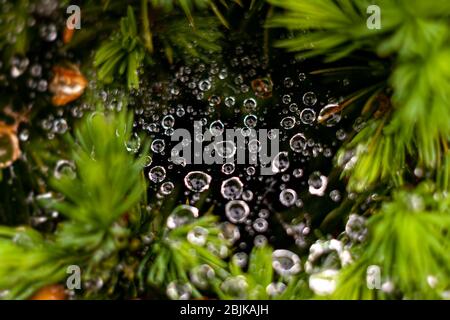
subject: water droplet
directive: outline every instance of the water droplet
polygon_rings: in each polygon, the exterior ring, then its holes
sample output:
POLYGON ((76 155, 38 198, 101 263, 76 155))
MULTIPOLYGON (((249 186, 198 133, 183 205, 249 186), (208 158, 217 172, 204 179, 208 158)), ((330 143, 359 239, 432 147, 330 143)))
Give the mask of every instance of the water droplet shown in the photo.
POLYGON ((224 198, 229 200, 233 200, 237 199, 241 196, 243 189, 243 184, 241 181, 238 177, 233 177, 223 181, 221 187, 221 193, 224 198))
POLYGON ((284 276, 289 276, 297 274, 301 271, 301 262, 299 256, 294 253, 288 250, 282 249, 278 249, 273 252, 272 257, 272 265, 274 269, 279 275, 284 276))
POLYGON ((160 188, 160 193, 163 195, 168 195, 173 191, 175 186, 174 185, 173 183, 168 181, 163 183, 160 188))
POLYGON ((366 225, 366 219, 363 217, 356 214, 351 214, 346 225, 345 230, 346 233, 351 240, 355 242, 362 242, 366 239, 368 231, 366 225))
POLYGON ((222 172, 227 175, 229 175, 233 173, 235 169, 235 167, 234 163, 226 163, 222 165, 222 172))
POLYGON ((221 120, 217 120, 213 122, 212 122, 209 129, 212 135, 214 136, 218 136, 222 134, 224 130, 224 125, 221 120))
POLYGON ((222 283, 220 287, 224 292, 226 294, 236 299, 244 299, 248 296, 247 295, 248 284, 244 276, 240 275, 239 276, 229 277, 225 279, 222 283))
POLYGON ((414 175, 419 178, 422 178, 424 174, 424 170, 422 168, 418 167, 417 166, 414 170, 414 175))
POLYGON ((248 149, 250 153, 254 154, 258 153, 261 149, 262 147, 260 143, 257 139, 253 139, 249 141, 248 145, 248 149))
POLYGON ((268 77, 257 79, 256 79, 251 82, 251 85, 254 92, 257 97, 264 99, 270 98, 272 96, 273 86, 272 80, 268 77))
POLYGON ((310 107, 315 105, 317 101, 317 99, 316 95, 312 92, 306 92, 303 96, 303 102, 306 106, 310 106, 310 107))
POLYGON ((318 120, 319 123, 322 123, 329 127, 335 126, 336 124, 340 122, 341 119, 340 106, 336 104, 328 104, 320 110, 317 121, 318 120))
POLYGON ((219 78, 219 79, 223 80, 227 78, 228 74, 227 69, 223 68, 225 69, 221 69, 218 76, 219 78))
POLYGON ((255 128, 258 120, 256 116, 252 114, 248 115, 244 118, 244 125, 249 128, 255 128))
POLYGON ((305 136, 301 133, 296 133, 290 140, 290 148, 295 152, 299 153, 303 151, 307 146, 307 140, 305 136))
POLYGON ((290 88, 294 85, 294 81, 291 79, 293 78, 287 77, 284 80, 284 85, 286 88, 290 88))
POLYGON ((241 131, 242 136, 247 137, 249 137, 253 135, 251 134, 255 132, 254 131, 247 127, 243 127, 245 128, 241 128, 240 133, 241 131))
POLYGON ((251 201, 253 198, 253 192, 250 190, 245 190, 242 194, 242 199, 245 201, 251 201))
MULTIPOLYGON (((390 294, 394 292, 395 288, 394 283, 391 281, 387 281, 382 284, 381 289, 384 293, 386 293, 390 294)), ((371 267, 370 265, 369 267, 371 267)))
POLYGON ((266 288, 266 293, 272 298, 280 295, 285 291, 286 287, 286 286, 284 283, 280 282, 272 282, 274 283, 270 283, 266 288))
POLYGON ((175 123, 175 118, 171 115, 167 115, 162 119, 161 124, 164 129, 166 129, 173 128, 175 123))
POLYGON ((242 268, 243 268, 247 265, 248 259, 248 255, 244 252, 239 252, 235 254, 234 254, 232 258, 232 262, 238 266, 242 268))
POLYGON ((254 221, 253 225, 253 229, 254 227, 255 231, 262 233, 267 231, 268 227, 268 221, 262 218, 258 218, 254 221))
POLYGON ((319 171, 316 171, 311 174, 308 179, 309 191, 312 195, 323 196, 327 186, 328 181, 326 176, 322 175, 319 171))
POLYGON ((428 275, 427 278, 427 282, 430 287, 434 289, 438 285, 439 281, 437 277, 432 275, 428 275))
POLYGON ((288 104, 291 103, 292 99, 290 95, 287 94, 283 95, 282 100, 282 101, 284 104, 288 104))
POLYGON ((305 124, 311 124, 315 121, 316 117, 316 115, 315 111, 309 108, 304 108, 300 114, 300 120, 305 124))
POLYGON ((208 102, 211 107, 213 107, 217 106, 221 103, 221 99, 220 96, 215 95, 211 95, 208 99, 208 102))
POLYGON ((352 126, 355 131, 358 132, 360 131, 365 127, 366 123, 362 117, 357 117, 359 118, 355 119, 353 126, 352 126))
POLYGON ((1 299, 4 300, 2 299, 8 300, 6 299, 10 294, 10 290, 0 290, 0 299, 1 299))
POLYGON ((345 131, 342 129, 340 129, 336 131, 336 138, 341 141, 345 140, 347 136, 345 131))
POLYGON ((233 141, 221 141, 214 144, 214 148, 218 155, 223 158, 228 159, 233 158, 236 152, 236 146, 233 141))
POLYGON ((29 59, 25 57, 21 58, 16 56, 17 57, 13 57, 11 61, 11 72, 10 70, 11 75, 13 78, 17 78, 23 74, 26 70, 29 64, 29 59))
POLYGON ((310 275, 309 280, 309 286, 312 291, 316 294, 322 296, 328 295, 332 294, 335 290, 337 281, 338 271, 333 269, 328 269, 321 272, 310 275))
POLYGON ((201 246, 205 245, 209 233, 208 230, 202 227, 198 226, 195 227, 187 233, 187 240, 191 243, 195 245, 201 246))
POLYGON ((230 242, 230 244, 234 244, 240 237, 240 233, 239 228, 235 225, 227 221, 220 224, 221 234, 220 232, 219 237, 226 240, 230 242))
POLYGON ((155 166, 150 170, 148 175, 150 180, 155 183, 157 183, 161 182, 165 179, 166 175, 166 171, 164 167, 160 166, 155 166))
POLYGON ((288 130, 294 128, 296 122, 294 117, 289 116, 284 118, 283 118, 280 123, 280 124, 284 129, 288 130))
POLYGON ((20 131, 19 136, 20 141, 28 141, 30 134, 29 130, 25 128, 20 131))
POLYGON ((144 159, 144 167, 149 167, 152 163, 152 157, 150 156, 146 156, 144 159))
POLYGON ((199 89, 202 91, 207 91, 211 89, 211 82, 208 80, 201 80, 198 85, 199 89))
POLYGON ((305 271, 310 274, 318 273, 324 270, 329 269, 339 270, 343 266, 347 265, 351 262, 351 258, 350 254, 348 250, 344 250, 342 242, 335 239, 329 240, 318 240, 310 246, 310 251, 307 260, 305 264, 305 271))
POLYGON ((190 284, 188 283, 182 283, 177 281, 173 281, 167 286, 166 293, 169 298, 173 300, 188 300, 191 296, 192 292, 192 288, 190 284))
POLYGON ((44 79, 40 79, 37 84, 37 87, 36 87, 39 92, 43 92, 47 91, 48 84, 46 80, 44 79))
POLYGON ((279 198, 280 202, 285 206, 288 207, 293 206, 297 199, 297 194, 294 190, 290 189, 286 189, 280 192, 279 198))
POLYGON ((72 179, 76 178, 76 170, 75 165, 72 161, 64 160, 59 160, 56 164, 54 171, 54 175, 56 179, 61 179, 62 177, 66 177, 72 179))
POLYGON ((272 161, 272 166, 271 168, 273 173, 285 172, 289 167, 290 164, 288 156, 288 153, 284 151, 282 151, 277 154, 272 161))
POLYGON ((215 255, 219 256, 220 258, 225 259, 227 256, 228 258, 229 251, 228 247, 225 245, 218 245, 214 243, 210 242, 208 242, 207 245, 207 249, 215 255))
POLYGON ((37 227, 43 224, 48 221, 48 217, 46 216, 34 216, 30 218, 30 222, 33 227, 37 227))
POLYGON ((252 98, 247 98, 249 99, 245 99, 243 103, 244 107, 247 111, 252 111, 256 109, 257 104, 256 100, 252 98))
POLYGON ((228 96, 230 97, 226 97, 224 101, 226 106, 229 107, 231 107, 235 105, 235 98, 232 96, 228 96))
POLYGON ((178 205, 172 212, 167 219, 167 227, 170 229, 174 229, 178 227, 186 224, 189 223, 199 216, 199 210, 195 207, 187 205, 178 205))
POLYGON ((141 145, 141 140, 139 136, 135 133, 130 137, 130 139, 124 143, 127 150, 128 151, 133 153, 137 153, 138 152, 141 145))
POLYGON ((152 142, 151 146, 151 150, 155 153, 159 153, 163 152, 165 148, 165 144, 164 140, 160 139, 156 139, 152 142))
POLYGON ((212 179, 211 176, 201 171, 191 171, 185 176, 184 181, 185 186, 190 190, 194 192, 198 192, 198 193, 208 190, 212 179))
POLYGON ((42 75, 42 66, 38 64, 33 64, 30 69, 30 73, 33 77, 38 78, 42 75))
POLYGON ((176 113, 176 114, 178 117, 182 117, 184 116, 186 112, 184 108, 181 107, 177 108, 176 113))
POLYGON ((192 283, 197 287, 201 289, 205 289, 208 288, 209 284, 212 279, 214 279, 215 275, 214 269, 210 266, 206 264, 202 264, 193 268, 190 272, 190 278, 192 283))
POLYGON ((66 120, 64 119, 57 119, 53 122, 52 129, 52 130, 54 133, 63 134, 68 131, 68 125, 66 120))
POLYGON ((278 135, 277 136, 277 131, 273 130, 269 130, 267 134, 267 137, 270 139, 268 140, 272 140, 275 139, 278 135))
POLYGON ((256 171, 255 167, 251 166, 247 168, 246 171, 247 175, 249 176, 253 176, 256 172, 256 171))
POLYGON ((253 245, 258 248, 263 247, 267 244, 268 241, 266 236, 262 235, 263 234, 258 234, 253 241, 253 245))
POLYGON ((339 202, 341 199, 341 195, 339 191, 340 190, 332 190, 330 193, 330 198, 335 202, 339 202))
POLYGON ((245 202, 241 200, 232 200, 227 203, 225 207, 225 212, 228 219, 233 223, 242 223, 248 216, 250 212, 250 210, 246 202, 245 202))
POLYGON ((48 25, 42 25, 39 29, 39 35, 46 41, 50 42, 54 41, 57 37, 57 30, 55 25, 54 24, 50 24, 48 25))
POLYGON ((270 211, 266 209, 261 209, 259 213, 258 214, 259 217, 262 218, 267 219, 269 217, 270 213, 270 211))

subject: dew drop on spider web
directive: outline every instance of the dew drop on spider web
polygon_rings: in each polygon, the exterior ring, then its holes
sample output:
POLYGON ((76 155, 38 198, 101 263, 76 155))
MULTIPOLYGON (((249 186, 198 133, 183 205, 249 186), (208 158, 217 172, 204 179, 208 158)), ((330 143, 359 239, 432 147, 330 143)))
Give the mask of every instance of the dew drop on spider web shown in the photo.
POLYGON ((311 107, 315 105, 317 101, 317 98, 314 92, 306 92, 303 96, 302 100, 305 105, 311 107))
POLYGON ((238 266, 242 268, 245 268, 247 264, 248 260, 248 255, 244 252, 238 252, 232 256, 232 262, 238 266))
POLYGON ((280 123, 283 129, 288 130, 294 128, 296 121, 294 117, 290 116, 283 118, 280 123))
POLYGON ((280 295, 284 292, 287 286, 282 282, 271 282, 266 288, 266 293, 272 298, 280 295))
POLYGON ((156 139, 152 142, 151 146, 151 150, 155 153, 161 153, 163 152, 165 148, 165 144, 164 140, 160 139, 156 139))
POLYGON ((235 169, 235 167, 234 163, 226 163, 222 165, 222 173, 227 174, 225 175, 229 175, 233 173, 235 169))
POLYGON ((166 175, 166 171, 164 167, 160 166, 156 166, 152 168, 151 168, 148 175, 151 182, 157 183, 161 182, 165 179, 166 175))
POLYGON ((272 265, 274 269, 279 275, 284 276, 289 276, 297 274, 301 271, 301 262, 299 256, 292 252, 288 250, 283 249, 279 249, 272 252, 272 265))
POLYGON ((314 110, 309 108, 306 108, 302 110, 300 114, 300 120, 305 124, 312 124, 316 119, 316 114, 314 110))
POLYGON ((237 199, 241 196, 243 189, 243 184, 239 178, 237 177, 232 177, 228 179, 223 181, 221 187, 221 193, 224 198, 228 200, 233 200, 237 199))
POLYGON ((190 284, 188 283, 184 283, 177 281, 173 281, 167 286, 166 293, 169 298, 173 300, 186 300, 190 299, 192 292, 192 288, 190 284))
POLYGON ((279 199, 282 204, 286 207, 290 207, 294 205, 297 199, 297 192, 292 189, 285 189, 280 192, 279 199))
POLYGON ((125 144, 127 151, 128 151, 132 153, 136 153, 139 151, 141 144, 141 140, 139 136, 135 133, 133 133, 133 134, 128 141, 127 140, 125 144))
POLYGON ((200 193, 205 191, 209 189, 212 178, 211 176, 207 174, 202 171, 190 171, 184 178, 184 183, 187 188, 191 191, 200 193))
POLYGON ((266 232, 268 228, 268 224, 267 220, 266 220, 262 218, 257 218, 253 223, 253 228, 256 232, 260 232, 261 233, 266 232))
POLYGON ((190 279, 193 284, 197 287, 201 289, 207 289, 211 281, 212 280, 213 280, 215 276, 215 272, 213 268, 207 264, 203 264, 193 268, 190 272, 190 279))
POLYGON ((288 152, 282 151, 283 152, 279 152, 274 158, 272 162, 272 172, 275 173, 284 172, 289 168, 290 164, 289 158, 288 156, 288 152))
POLYGON ((328 180, 326 176, 322 175, 319 171, 315 171, 309 176, 308 183, 309 187, 309 191, 312 195, 323 196, 325 192, 327 186, 328 180))
POLYGON ((216 137, 222 134, 224 130, 224 125, 221 120, 216 120, 211 123, 209 129, 212 135, 216 137))
POLYGON ((290 147, 292 151, 299 153, 306 149, 307 145, 307 140, 303 133, 296 133, 290 140, 290 147))
POLYGON ((169 181, 162 183, 160 187, 160 193, 165 196, 171 194, 175 187, 173 183, 169 181))
POLYGON ((248 205, 245 201, 239 200, 232 200, 227 203, 225 207, 225 213, 230 222, 235 223, 240 223, 244 222, 246 218, 247 218, 250 212, 249 206, 248 205))
POLYGON ((317 121, 329 127, 332 127, 339 123, 341 119, 341 113, 339 109, 339 105, 335 104, 329 104, 325 106, 319 111, 317 121))
POLYGON ((244 100, 243 105, 246 111, 254 111, 256 109, 257 105, 257 103, 255 99, 253 98, 249 98, 244 100))
POLYGON ((167 227, 170 229, 174 229, 181 226, 189 223, 199 216, 199 210, 195 207, 188 205, 178 205, 172 212, 167 219, 167 227))

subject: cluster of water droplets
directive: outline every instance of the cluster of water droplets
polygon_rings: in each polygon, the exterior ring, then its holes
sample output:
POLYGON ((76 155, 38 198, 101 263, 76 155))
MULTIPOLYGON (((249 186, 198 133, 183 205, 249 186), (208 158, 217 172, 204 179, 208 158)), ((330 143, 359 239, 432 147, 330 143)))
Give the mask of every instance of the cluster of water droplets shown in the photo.
MULTIPOLYGON (((311 216, 315 214, 308 204, 315 201, 327 201, 337 206, 346 193, 332 182, 327 171, 337 148, 348 136, 348 129, 340 125, 344 118, 340 106, 341 99, 322 89, 315 89, 312 77, 300 62, 289 61, 275 69, 269 68, 268 60, 256 52, 237 46, 227 62, 200 62, 173 67, 173 75, 167 79, 153 82, 143 77, 139 89, 133 90, 131 95, 121 90, 97 89, 95 82, 89 85, 98 92, 98 97, 110 111, 120 111, 123 107, 123 96, 127 96, 129 107, 135 114, 134 133, 124 146, 131 154, 142 155, 144 141, 150 141, 150 154, 145 155, 144 169, 149 182, 150 194, 155 194, 160 201, 173 196, 178 198, 179 207, 167 217, 167 229, 174 229, 198 218, 201 214, 196 206, 202 204, 202 209, 213 207, 222 220, 220 236, 232 242, 236 248, 232 260, 244 269, 248 263, 248 254, 252 247, 271 243, 277 248, 287 248, 294 244, 300 252, 306 252, 311 244, 314 225, 311 216), (186 148, 196 142, 203 143, 204 149, 192 151, 192 158, 205 151, 224 159, 223 163, 212 164, 196 163, 184 156, 174 156, 173 147, 179 143, 186 148), (260 129, 267 129, 268 141, 280 141, 280 149, 270 163, 255 161, 265 142, 255 133, 260 129), (248 158, 245 164, 238 163, 236 157, 242 147, 237 141, 225 139, 215 142, 215 138, 223 135, 227 129, 237 129, 240 136, 245 139, 244 149, 248 158), (171 138, 179 128, 190 132, 191 136, 173 142, 171 138), (271 169, 272 175, 262 175, 263 167, 271 169), (286 232, 286 238, 274 233, 280 228, 286 232), (201 126, 201 132, 193 134, 195 126, 201 126)), ((7 74, 6 78, 24 81, 30 90, 30 97, 48 93, 53 52, 49 51, 47 55, 41 58, 14 56, 7 71, 0 65, 0 72, 7 74)), ((81 118, 95 107, 81 101, 73 103, 69 109, 60 108, 41 117, 37 125, 48 139, 56 139, 71 129, 72 118, 81 118)), ((281 278, 295 275, 305 268, 298 255, 291 250, 277 249, 273 255, 273 268, 281 278)), ((356 215, 350 217, 345 233, 352 242, 360 242, 365 240, 364 218, 356 215)), ((44 43, 55 43, 60 40, 56 24, 48 18, 36 26, 37 33, 44 43)), ((215 276, 213 268, 203 264, 190 272, 191 283, 200 288, 205 288, 209 280, 215 276)), ((221 288, 237 297, 245 296, 247 285, 242 277, 231 277, 222 283, 221 288)), ((51 171, 56 179, 73 178, 77 169, 70 160, 60 159, 51 171)), ((169 298, 186 299, 191 296, 192 288, 189 284, 173 282, 166 288, 169 298)), ((188 233, 187 240, 196 245, 207 245, 208 230, 197 226, 188 233)), ((42 0, 31 10, 41 17, 49 17, 56 9, 52 0, 42 0)), ((271 297, 282 293, 286 286, 283 282, 273 282, 265 289, 271 297)), ((7 36, 13 44, 24 26, 20 24, 7 36)), ((30 133, 25 125, 18 134, 22 142, 28 141, 30 133)), ((362 120, 352 126, 356 132, 365 125, 362 120)), ((36 22, 31 18, 23 23, 35 26, 36 22)), ((9 10, 6 3, 2 11, 9 10)), ((224 248, 214 248, 220 253, 224 248)))
POLYGON ((131 101, 137 119, 135 125, 137 136, 127 147, 134 152, 139 153, 139 137, 146 136, 151 139, 151 151, 145 168, 152 190, 156 191, 160 198, 173 196, 177 185, 182 182, 182 194, 191 207, 199 203, 215 207, 215 213, 221 215, 223 220, 237 228, 240 236, 236 239, 237 261, 244 265, 247 261, 242 256, 254 246, 278 242, 288 246, 289 241, 276 239, 272 232, 279 224, 286 232, 287 237, 302 250, 307 250, 314 225, 309 218, 298 221, 298 216, 282 212, 299 212, 301 216, 311 216, 309 203, 313 201, 326 201, 337 207, 346 195, 342 189, 329 179, 327 170, 338 147, 347 136, 347 128, 340 126, 343 116, 340 107, 341 98, 332 96, 330 92, 322 89, 315 89, 312 76, 302 68, 301 62, 289 62, 279 68, 281 72, 270 70, 267 60, 238 46, 227 63, 196 63, 174 67, 174 76, 164 81, 145 84, 136 91, 131 101), (270 163, 255 162, 244 164, 238 163, 236 157, 242 147, 235 141, 225 139, 214 142, 216 137, 222 137, 228 129, 238 129, 241 136, 245 138, 244 148, 249 159, 257 157, 263 146, 259 136, 254 134, 254 130, 267 129, 267 139, 280 140, 280 149, 270 163), (224 158, 223 163, 194 163, 193 158, 206 151, 224 158), (202 142, 203 150, 192 150, 191 158, 179 155, 172 148, 177 144, 187 147, 202 142), (171 139, 176 129, 186 129, 192 135, 175 141, 171 139), (261 175, 263 166, 272 170, 272 175, 261 175), (202 128, 194 132, 195 126, 202 128))

